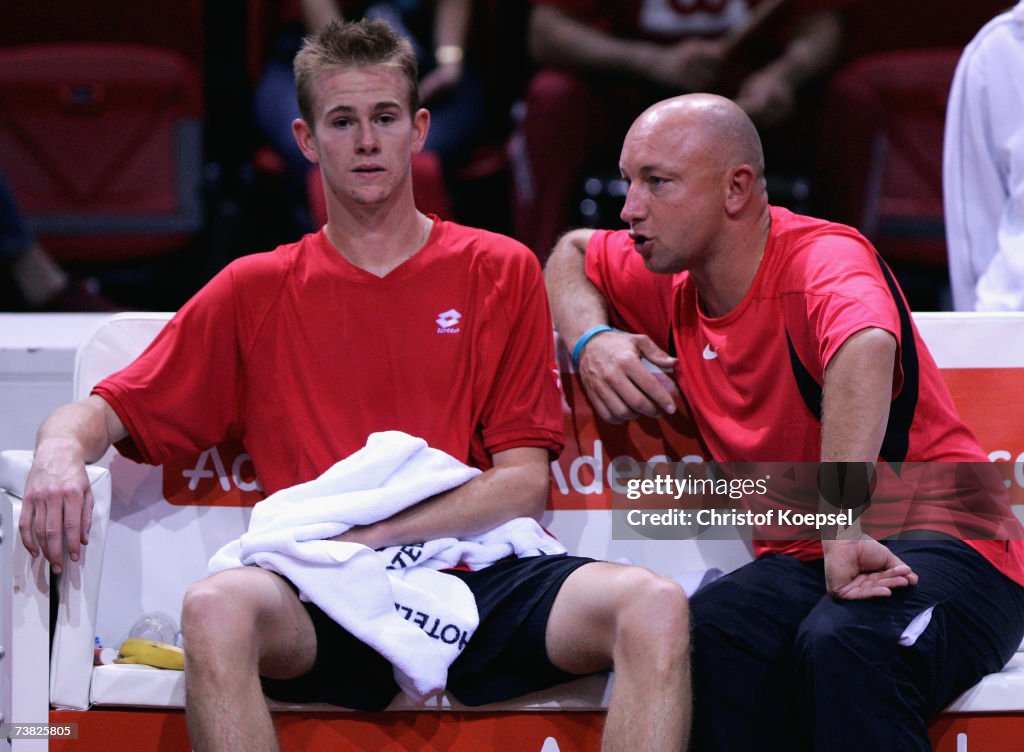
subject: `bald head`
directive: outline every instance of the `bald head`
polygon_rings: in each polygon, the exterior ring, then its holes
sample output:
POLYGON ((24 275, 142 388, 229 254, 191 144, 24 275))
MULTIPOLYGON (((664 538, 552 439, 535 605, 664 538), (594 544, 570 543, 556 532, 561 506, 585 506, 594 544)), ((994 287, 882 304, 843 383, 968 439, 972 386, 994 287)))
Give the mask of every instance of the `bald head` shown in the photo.
POLYGON ((740 164, 749 165, 760 180, 764 178, 764 160, 761 142, 755 126, 745 112, 731 100, 721 96, 700 93, 684 95, 664 100, 653 105, 641 114, 633 124, 626 138, 648 138, 656 136, 681 144, 684 139, 694 145, 706 156, 716 155, 720 162, 720 166, 727 170, 740 164))
POLYGON ((739 271, 755 269, 771 221, 764 176, 764 163, 759 136, 746 114, 730 100, 717 96, 701 94, 676 97, 653 105, 635 121, 625 139, 620 158, 620 169, 629 186, 620 216, 629 226, 637 248, 649 270, 659 273, 676 273, 685 269, 704 279, 705 290, 711 284, 705 270, 721 264, 739 271))

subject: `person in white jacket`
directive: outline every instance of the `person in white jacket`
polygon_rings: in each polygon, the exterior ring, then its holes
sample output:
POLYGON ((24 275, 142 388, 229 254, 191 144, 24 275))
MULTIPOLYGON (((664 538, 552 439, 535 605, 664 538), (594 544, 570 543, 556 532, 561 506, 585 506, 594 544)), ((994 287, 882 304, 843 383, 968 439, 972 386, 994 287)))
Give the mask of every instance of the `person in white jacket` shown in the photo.
POLYGON ((946 122, 943 169, 945 218, 954 309, 987 311, 1024 310, 1024 0, 986 24, 965 49, 957 67, 950 93, 946 122))

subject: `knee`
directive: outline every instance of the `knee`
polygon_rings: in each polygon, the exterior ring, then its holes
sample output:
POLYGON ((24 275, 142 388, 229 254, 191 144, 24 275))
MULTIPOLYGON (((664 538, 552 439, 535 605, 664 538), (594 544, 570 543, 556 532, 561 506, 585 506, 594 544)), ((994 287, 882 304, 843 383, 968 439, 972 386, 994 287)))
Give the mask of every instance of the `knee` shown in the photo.
POLYGON ((686 595, 681 586, 671 580, 639 567, 632 567, 623 572, 619 585, 622 596, 622 603, 616 626, 616 640, 618 644, 648 649, 654 645, 683 656, 689 648, 689 609, 686 595))
POLYGON ((795 654, 800 670, 813 674, 822 671, 831 671, 838 667, 845 667, 850 670, 859 665, 876 665, 880 662, 890 666, 894 664, 893 656, 899 644, 888 637, 884 630, 874 628, 868 623, 843 609, 820 609, 812 612, 801 624, 797 632, 795 643, 795 654))
POLYGON ((257 617, 257 604, 253 596, 253 588, 244 575, 245 570, 229 570, 212 576, 191 585, 185 595, 182 606, 182 632, 184 640, 190 649, 198 649, 204 645, 216 644, 223 638, 238 642, 252 632, 257 617), (225 629, 225 625, 230 625, 230 629, 225 629))

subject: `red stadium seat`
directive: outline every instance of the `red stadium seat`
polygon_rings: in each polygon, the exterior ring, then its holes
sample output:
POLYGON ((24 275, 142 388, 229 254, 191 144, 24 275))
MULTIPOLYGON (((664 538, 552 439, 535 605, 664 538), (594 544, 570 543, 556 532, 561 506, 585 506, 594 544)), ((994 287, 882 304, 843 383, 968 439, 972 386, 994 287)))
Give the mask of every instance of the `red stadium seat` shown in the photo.
POLYGON ((47 0, 32 2, 21 0, 0 0, 0 47, 62 42, 89 42, 142 44, 176 51, 197 65, 202 65, 204 54, 204 36, 203 19, 206 0, 167 0, 157 3, 140 2, 136 0, 47 0))
POLYGON ((177 248, 202 229, 201 176, 202 154, 202 82, 197 66, 174 50, 133 44, 65 42, 0 48, 0 162, 22 207, 49 251, 60 260, 95 262, 152 256, 177 248))
POLYGON ((826 217, 853 225, 866 234, 888 261, 942 269, 946 263, 942 194, 942 149, 945 109, 952 76, 960 54, 960 48, 935 48, 877 53, 854 61, 836 76, 828 89, 821 140, 826 217))

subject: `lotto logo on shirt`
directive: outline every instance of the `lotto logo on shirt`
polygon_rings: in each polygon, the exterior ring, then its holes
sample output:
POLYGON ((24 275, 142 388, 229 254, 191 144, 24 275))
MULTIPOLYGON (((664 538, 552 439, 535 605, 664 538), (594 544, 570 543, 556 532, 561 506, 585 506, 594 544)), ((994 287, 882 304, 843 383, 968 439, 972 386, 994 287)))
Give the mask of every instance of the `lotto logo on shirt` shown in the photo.
POLYGON ((439 314, 435 322, 438 325, 437 334, 455 334, 460 333, 461 329, 459 326, 463 315, 457 310, 453 308, 439 314))

